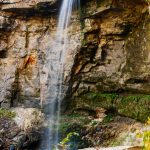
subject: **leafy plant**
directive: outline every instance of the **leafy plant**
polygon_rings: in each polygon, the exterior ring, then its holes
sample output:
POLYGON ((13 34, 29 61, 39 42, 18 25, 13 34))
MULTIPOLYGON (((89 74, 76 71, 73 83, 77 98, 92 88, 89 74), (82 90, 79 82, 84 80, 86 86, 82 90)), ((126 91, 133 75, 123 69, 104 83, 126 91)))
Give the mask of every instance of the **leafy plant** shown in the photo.
POLYGON ((147 124, 150 125, 150 117, 148 117, 148 119, 147 124))
POLYGON ((74 136, 79 136, 79 134, 75 132, 71 132, 69 133, 68 133, 67 137, 64 138, 60 143, 61 145, 65 145, 66 144, 69 142, 70 142, 71 138, 74 136))
POLYGON ((150 129, 149 131, 145 131, 143 134, 143 138, 144 146, 144 150, 149 150, 150 148, 150 129))
POLYGON ((66 137, 63 139, 62 140, 58 145, 53 147, 53 150, 65 150, 70 148, 71 150, 73 146, 74 148, 74 141, 78 136, 79 138, 79 134, 75 132, 71 132, 69 133, 68 133, 66 137))
MULTIPOLYGON (((150 148, 150 130, 147 130, 142 133, 138 133, 137 135, 137 138, 142 138, 143 142, 143 150, 149 150, 150 148)), ((148 120, 146 124, 150 125, 150 117, 148 117, 148 120)))

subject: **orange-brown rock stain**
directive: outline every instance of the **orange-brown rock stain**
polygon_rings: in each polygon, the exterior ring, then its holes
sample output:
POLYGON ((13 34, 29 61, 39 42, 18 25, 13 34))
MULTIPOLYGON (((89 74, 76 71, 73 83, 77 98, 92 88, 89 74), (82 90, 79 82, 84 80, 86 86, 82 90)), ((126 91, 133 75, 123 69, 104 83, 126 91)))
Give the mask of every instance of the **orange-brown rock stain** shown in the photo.
POLYGON ((20 70, 20 73, 26 76, 27 77, 29 78, 27 79, 32 79, 33 71, 33 70, 37 65, 37 56, 34 52, 33 54, 31 54, 25 57, 20 70))

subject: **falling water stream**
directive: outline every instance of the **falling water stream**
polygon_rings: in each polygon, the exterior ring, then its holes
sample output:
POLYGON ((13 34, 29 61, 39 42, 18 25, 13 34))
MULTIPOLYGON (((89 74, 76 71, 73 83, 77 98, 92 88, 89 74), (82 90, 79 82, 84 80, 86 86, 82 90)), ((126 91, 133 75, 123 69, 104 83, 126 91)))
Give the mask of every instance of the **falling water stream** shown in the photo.
POLYGON ((68 43, 69 45, 69 40, 67 34, 67 28, 70 22, 70 17, 71 19, 73 4, 78 1, 76 0, 63 0, 61 7, 61 9, 59 15, 57 29, 55 38, 54 42, 49 50, 48 54, 47 55, 47 60, 45 68, 48 68, 47 76, 48 80, 47 89, 48 93, 45 97, 45 98, 47 102, 46 111, 48 123, 48 129, 46 129, 45 134, 43 138, 41 143, 40 150, 52 150, 54 145, 57 145, 59 140, 58 125, 59 127, 60 108, 61 102, 64 97, 64 94, 67 88, 63 84, 64 65, 66 60, 67 51, 68 43))

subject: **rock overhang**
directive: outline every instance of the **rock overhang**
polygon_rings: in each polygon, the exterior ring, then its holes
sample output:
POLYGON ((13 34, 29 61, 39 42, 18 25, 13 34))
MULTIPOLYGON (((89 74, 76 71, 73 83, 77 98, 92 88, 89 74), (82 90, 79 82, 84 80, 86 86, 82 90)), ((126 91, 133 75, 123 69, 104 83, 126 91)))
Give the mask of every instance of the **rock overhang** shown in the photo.
POLYGON ((48 15, 57 13, 59 9, 60 3, 60 1, 56 0, 38 0, 34 1, 36 0, 30 1, 28 0, 24 1, 20 0, 22 1, 14 0, 9 0, 7 1, 2 1, 0 4, 0 8, 2 12, 9 12, 16 13, 18 15, 28 15, 28 14, 32 16, 39 15, 39 14, 44 15, 48 15))

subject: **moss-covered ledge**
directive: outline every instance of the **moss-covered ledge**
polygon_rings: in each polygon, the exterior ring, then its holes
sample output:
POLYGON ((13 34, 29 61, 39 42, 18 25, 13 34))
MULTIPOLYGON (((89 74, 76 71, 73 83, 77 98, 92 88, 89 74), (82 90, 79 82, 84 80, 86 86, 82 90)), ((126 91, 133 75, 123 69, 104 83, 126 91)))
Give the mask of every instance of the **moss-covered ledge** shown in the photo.
POLYGON ((98 93, 88 93, 76 98, 72 103, 71 106, 75 110, 81 109, 86 110, 93 110, 95 111, 98 107, 103 108, 104 108, 111 111, 112 110, 116 112, 117 114, 131 118, 144 122, 147 120, 148 116, 150 116, 150 95, 144 95, 128 94, 104 93, 106 94, 98 93))

